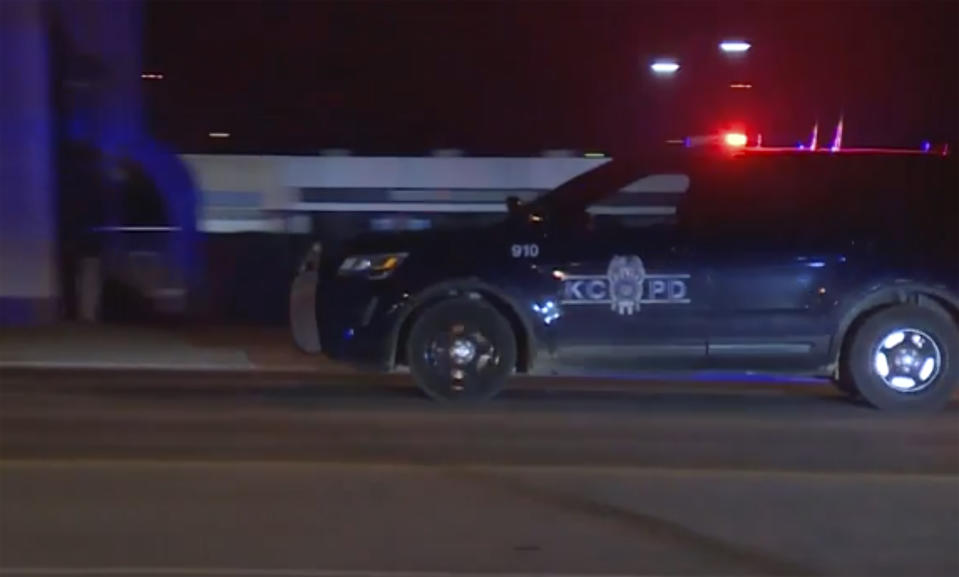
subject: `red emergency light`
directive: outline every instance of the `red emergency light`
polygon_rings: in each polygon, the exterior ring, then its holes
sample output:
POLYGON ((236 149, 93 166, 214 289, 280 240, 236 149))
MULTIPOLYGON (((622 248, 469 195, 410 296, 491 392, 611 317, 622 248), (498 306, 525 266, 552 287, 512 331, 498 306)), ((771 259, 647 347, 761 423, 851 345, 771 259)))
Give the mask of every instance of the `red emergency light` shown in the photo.
POLYGON ((746 134, 739 132, 728 132, 724 134, 723 139, 724 144, 729 147, 737 148, 746 147, 748 140, 746 134))
POLYGON ((681 144, 688 148, 713 147, 724 149, 741 149, 747 146, 749 139, 746 133, 736 129, 727 131, 705 135, 692 136, 684 139, 667 140, 667 144, 681 144))

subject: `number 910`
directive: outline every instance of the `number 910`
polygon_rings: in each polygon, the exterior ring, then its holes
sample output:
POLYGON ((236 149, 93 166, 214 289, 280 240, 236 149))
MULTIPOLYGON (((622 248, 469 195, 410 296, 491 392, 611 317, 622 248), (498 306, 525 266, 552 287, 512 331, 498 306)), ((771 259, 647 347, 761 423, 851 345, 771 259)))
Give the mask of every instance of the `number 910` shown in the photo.
POLYGON ((511 254, 513 258, 536 258, 539 254, 539 246, 534 243, 532 244, 513 244, 511 247, 511 254))

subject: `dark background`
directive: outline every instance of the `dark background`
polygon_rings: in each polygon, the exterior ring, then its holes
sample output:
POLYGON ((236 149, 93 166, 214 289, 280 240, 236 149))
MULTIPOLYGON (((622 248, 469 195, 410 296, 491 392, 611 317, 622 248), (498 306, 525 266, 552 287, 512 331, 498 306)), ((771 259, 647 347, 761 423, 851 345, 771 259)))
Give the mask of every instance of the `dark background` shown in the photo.
POLYGON ((845 146, 920 146, 923 141, 955 141, 959 124, 959 2, 786 2, 621 2, 587 1, 197 2, 152 2, 147 11, 146 70, 164 73, 163 81, 147 83, 154 132, 183 152, 217 151, 311 153, 324 148, 348 148, 363 154, 421 154, 433 148, 461 148, 468 154, 534 155, 547 148, 594 150, 615 154, 668 138, 702 133, 742 122, 751 133, 762 132, 767 143, 791 145, 807 138, 813 121, 820 120, 821 142, 827 142, 840 112, 846 116, 845 146), (654 56, 676 56, 683 67, 673 79, 654 78, 648 67, 654 56), (739 36, 754 46, 743 59, 732 59, 719 53, 717 42, 739 36), (729 82, 752 82, 753 91, 730 90, 729 82), (211 140, 208 131, 230 131, 231 139, 211 140))

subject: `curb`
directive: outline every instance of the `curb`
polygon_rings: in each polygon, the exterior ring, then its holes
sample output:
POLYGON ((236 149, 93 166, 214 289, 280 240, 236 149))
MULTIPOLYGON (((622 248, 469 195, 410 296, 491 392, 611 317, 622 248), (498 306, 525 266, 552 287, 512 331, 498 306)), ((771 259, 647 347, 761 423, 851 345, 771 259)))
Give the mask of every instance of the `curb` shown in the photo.
POLYGON ((329 373, 314 366, 306 365, 295 365, 276 367, 268 367, 251 364, 247 365, 229 365, 213 363, 201 363, 176 365, 161 363, 151 363, 84 361, 0 361, 0 370, 33 371, 131 371, 183 373, 197 372, 212 373, 220 372, 229 373, 245 372, 254 373, 329 373))
POLYGON ((370 386, 374 388, 390 388, 407 383, 403 375, 374 375, 344 370, 326 370, 322 367, 298 366, 274 367, 232 367, 220 365, 200 365, 184 366, 117 363, 71 363, 0 362, 0 389, 7 392, 44 391, 80 391, 93 389, 116 390, 191 390, 195 391, 232 390, 240 392, 265 388, 316 387, 348 388, 370 386))

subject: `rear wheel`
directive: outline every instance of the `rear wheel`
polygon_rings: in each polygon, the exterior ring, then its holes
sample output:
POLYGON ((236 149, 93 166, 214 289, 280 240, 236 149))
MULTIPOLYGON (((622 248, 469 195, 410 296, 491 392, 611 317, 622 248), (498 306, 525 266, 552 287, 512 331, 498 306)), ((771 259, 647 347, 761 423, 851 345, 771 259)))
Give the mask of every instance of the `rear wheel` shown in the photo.
POLYGON ((412 374, 419 387, 434 399, 452 402, 473 402, 489 399, 501 390, 516 364, 517 349, 515 336, 509 323, 494 307, 483 301, 463 298, 441 302, 425 310, 412 327, 406 345, 406 357, 412 374))
POLYGON ((896 305, 882 310, 865 319, 853 335, 845 359, 842 379, 869 404, 882 409, 933 410, 941 408, 949 401, 959 381, 959 330, 950 318, 936 311, 913 305, 896 305))

